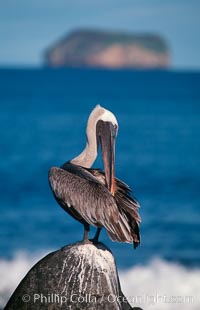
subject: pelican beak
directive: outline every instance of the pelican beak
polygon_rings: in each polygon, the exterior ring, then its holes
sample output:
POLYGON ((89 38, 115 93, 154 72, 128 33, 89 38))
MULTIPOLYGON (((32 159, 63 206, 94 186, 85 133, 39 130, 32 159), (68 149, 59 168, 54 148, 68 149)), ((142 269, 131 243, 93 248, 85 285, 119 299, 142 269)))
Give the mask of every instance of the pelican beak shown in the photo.
POLYGON ((113 196, 114 196, 115 190, 115 143, 117 132, 117 126, 113 125, 111 122, 107 122, 100 120, 97 124, 97 134, 99 139, 97 141, 101 140, 100 141, 101 146, 102 150, 102 155, 104 167, 106 184, 107 187, 113 196))

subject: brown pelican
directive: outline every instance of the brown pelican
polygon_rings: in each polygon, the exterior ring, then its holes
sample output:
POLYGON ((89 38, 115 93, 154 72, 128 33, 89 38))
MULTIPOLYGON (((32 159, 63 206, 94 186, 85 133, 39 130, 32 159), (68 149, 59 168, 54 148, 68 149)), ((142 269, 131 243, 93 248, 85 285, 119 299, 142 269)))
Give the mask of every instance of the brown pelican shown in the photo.
POLYGON ((133 243, 135 248, 140 242, 139 228, 140 218, 138 211, 139 205, 135 199, 130 196, 130 187, 118 179, 114 175, 115 141, 118 129, 118 124, 114 114, 99 105, 97 105, 91 113, 88 119, 86 132, 87 140, 85 149, 75 158, 63 164, 60 168, 56 167, 51 168, 49 174, 49 180, 52 191, 56 200, 60 206, 74 218, 84 225, 84 238, 83 242, 91 242, 88 240, 89 224, 98 227, 97 232, 93 241, 97 242, 101 228, 104 227, 113 241, 133 243), (99 141, 101 145, 103 161, 105 173, 98 169, 90 169, 94 162, 97 156, 99 141))

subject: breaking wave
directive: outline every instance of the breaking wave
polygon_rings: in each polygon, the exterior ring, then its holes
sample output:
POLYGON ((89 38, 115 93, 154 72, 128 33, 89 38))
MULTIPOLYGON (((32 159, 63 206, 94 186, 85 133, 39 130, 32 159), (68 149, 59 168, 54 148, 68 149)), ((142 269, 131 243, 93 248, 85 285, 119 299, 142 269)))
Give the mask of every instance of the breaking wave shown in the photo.
POLYGON ((47 253, 34 254, 32 257, 32 255, 25 252, 17 252, 11 260, 8 260, 0 258, 0 309, 4 307, 7 302, 9 298, 16 288, 20 282, 33 265, 47 253))
POLYGON ((188 309, 195 310, 200 309, 200 299, 199 295, 200 287, 200 269, 190 269, 178 264, 165 261, 161 259, 154 259, 146 265, 136 266, 128 270, 119 272, 122 291, 131 304, 145 309, 146 310, 176 310, 184 310, 188 309))

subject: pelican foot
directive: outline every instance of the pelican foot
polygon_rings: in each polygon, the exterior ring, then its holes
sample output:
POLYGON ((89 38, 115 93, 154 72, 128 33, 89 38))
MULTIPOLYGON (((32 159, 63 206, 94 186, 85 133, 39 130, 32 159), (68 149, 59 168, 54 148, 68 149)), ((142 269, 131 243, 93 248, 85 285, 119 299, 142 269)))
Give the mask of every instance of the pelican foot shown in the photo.
POLYGON ((86 239, 85 239, 81 241, 81 244, 93 244, 92 240, 86 239))

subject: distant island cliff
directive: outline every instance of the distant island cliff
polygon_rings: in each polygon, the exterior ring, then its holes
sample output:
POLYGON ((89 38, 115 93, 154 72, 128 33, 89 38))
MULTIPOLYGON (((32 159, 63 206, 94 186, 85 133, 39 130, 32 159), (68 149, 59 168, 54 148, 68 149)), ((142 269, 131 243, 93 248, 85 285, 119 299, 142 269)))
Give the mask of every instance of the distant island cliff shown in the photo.
POLYGON ((150 34, 135 34, 112 32, 89 30, 78 30, 72 32, 68 35, 48 48, 45 52, 44 59, 45 57, 45 65, 51 67, 98 67, 118 69, 119 68, 168 68, 170 64, 170 52, 166 42, 161 36, 150 34))

